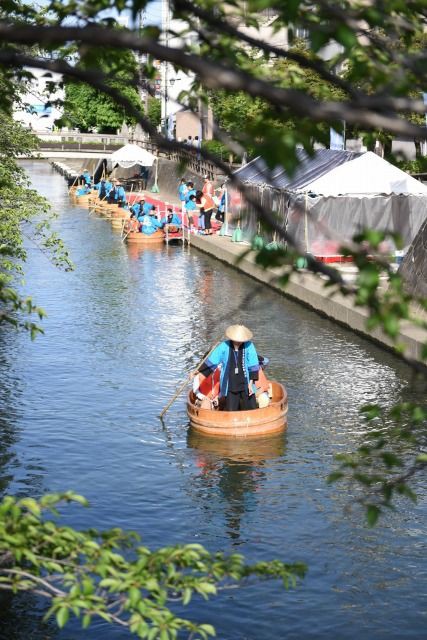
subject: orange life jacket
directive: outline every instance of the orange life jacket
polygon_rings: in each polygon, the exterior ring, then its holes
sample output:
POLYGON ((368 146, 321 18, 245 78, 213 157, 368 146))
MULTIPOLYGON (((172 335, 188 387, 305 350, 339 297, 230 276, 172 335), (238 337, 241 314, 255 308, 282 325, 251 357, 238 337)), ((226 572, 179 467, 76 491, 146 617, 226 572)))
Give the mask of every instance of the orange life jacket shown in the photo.
POLYGON ((203 205, 204 210, 207 211, 208 211, 214 208, 215 206, 215 204, 212 198, 209 194, 205 194, 204 193, 203 198, 205 201, 203 205))

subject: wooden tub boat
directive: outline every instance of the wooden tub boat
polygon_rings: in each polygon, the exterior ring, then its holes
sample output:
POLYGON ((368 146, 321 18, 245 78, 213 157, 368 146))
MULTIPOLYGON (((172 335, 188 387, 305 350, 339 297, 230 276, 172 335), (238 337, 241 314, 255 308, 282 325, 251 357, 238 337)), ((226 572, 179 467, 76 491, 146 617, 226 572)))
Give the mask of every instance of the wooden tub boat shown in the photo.
POLYGON ((126 240, 129 244, 148 245, 162 244, 164 241, 164 231, 159 230, 150 235, 145 234, 137 231, 132 231, 126 236, 126 240))
POLYGON ((114 214, 110 218, 110 220, 112 228, 117 229, 122 229, 124 226, 126 222, 130 217, 130 216, 129 212, 125 212, 119 216, 114 214))
POLYGON ((196 398, 193 392, 189 392, 187 403, 187 411, 190 421, 190 426, 198 433, 217 438, 253 438, 267 436, 284 431, 287 425, 287 417, 288 403, 286 389, 279 383, 271 380, 272 390, 272 397, 268 406, 264 408, 245 411, 223 411, 199 408, 195 402, 196 398))
POLYGON ((93 195, 91 194, 84 194, 86 195, 75 196, 76 203, 80 206, 85 207, 89 207, 90 205, 91 200, 93 199, 93 195))

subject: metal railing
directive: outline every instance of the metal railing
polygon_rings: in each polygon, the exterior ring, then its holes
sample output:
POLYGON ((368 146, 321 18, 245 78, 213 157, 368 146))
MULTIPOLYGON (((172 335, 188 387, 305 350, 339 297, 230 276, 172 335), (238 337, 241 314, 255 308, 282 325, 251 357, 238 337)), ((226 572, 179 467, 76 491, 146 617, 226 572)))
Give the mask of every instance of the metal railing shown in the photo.
POLYGON ((206 175, 212 180, 218 180, 222 175, 214 163, 207 161, 199 156, 197 149, 190 149, 187 151, 166 151, 159 149, 155 143, 145 139, 139 139, 129 135, 101 134, 78 133, 72 132, 60 132, 56 133, 42 133, 38 134, 41 150, 57 150, 68 151, 72 150, 81 151, 97 151, 101 150, 110 151, 131 142, 146 149, 159 158, 165 158, 177 162, 184 162, 189 171, 201 175, 206 175))

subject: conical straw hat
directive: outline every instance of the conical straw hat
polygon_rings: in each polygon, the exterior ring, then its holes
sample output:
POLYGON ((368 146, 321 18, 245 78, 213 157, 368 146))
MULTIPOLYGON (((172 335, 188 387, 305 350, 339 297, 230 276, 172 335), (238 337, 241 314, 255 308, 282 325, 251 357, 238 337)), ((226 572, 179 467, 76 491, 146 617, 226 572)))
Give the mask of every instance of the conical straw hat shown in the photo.
POLYGON ((225 336, 231 340, 237 342, 245 342, 249 340, 253 337, 253 333, 246 327, 243 325, 237 324, 229 326, 226 330, 225 336))

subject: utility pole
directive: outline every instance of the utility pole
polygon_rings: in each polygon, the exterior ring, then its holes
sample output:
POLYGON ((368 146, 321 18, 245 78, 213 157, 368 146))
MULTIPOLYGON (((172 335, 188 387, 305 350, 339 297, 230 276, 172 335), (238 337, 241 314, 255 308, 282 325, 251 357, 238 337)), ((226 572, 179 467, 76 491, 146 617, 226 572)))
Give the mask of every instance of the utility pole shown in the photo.
MULTIPOLYGON (((168 138, 168 128, 169 104, 168 106, 169 98, 168 92, 169 78, 169 62, 163 61, 161 66, 162 74, 162 84, 161 115, 164 135, 168 138)), ((161 11, 162 37, 163 44, 167 47, 169 47, 170 33, 170 0, 162 0, 161 11)))

